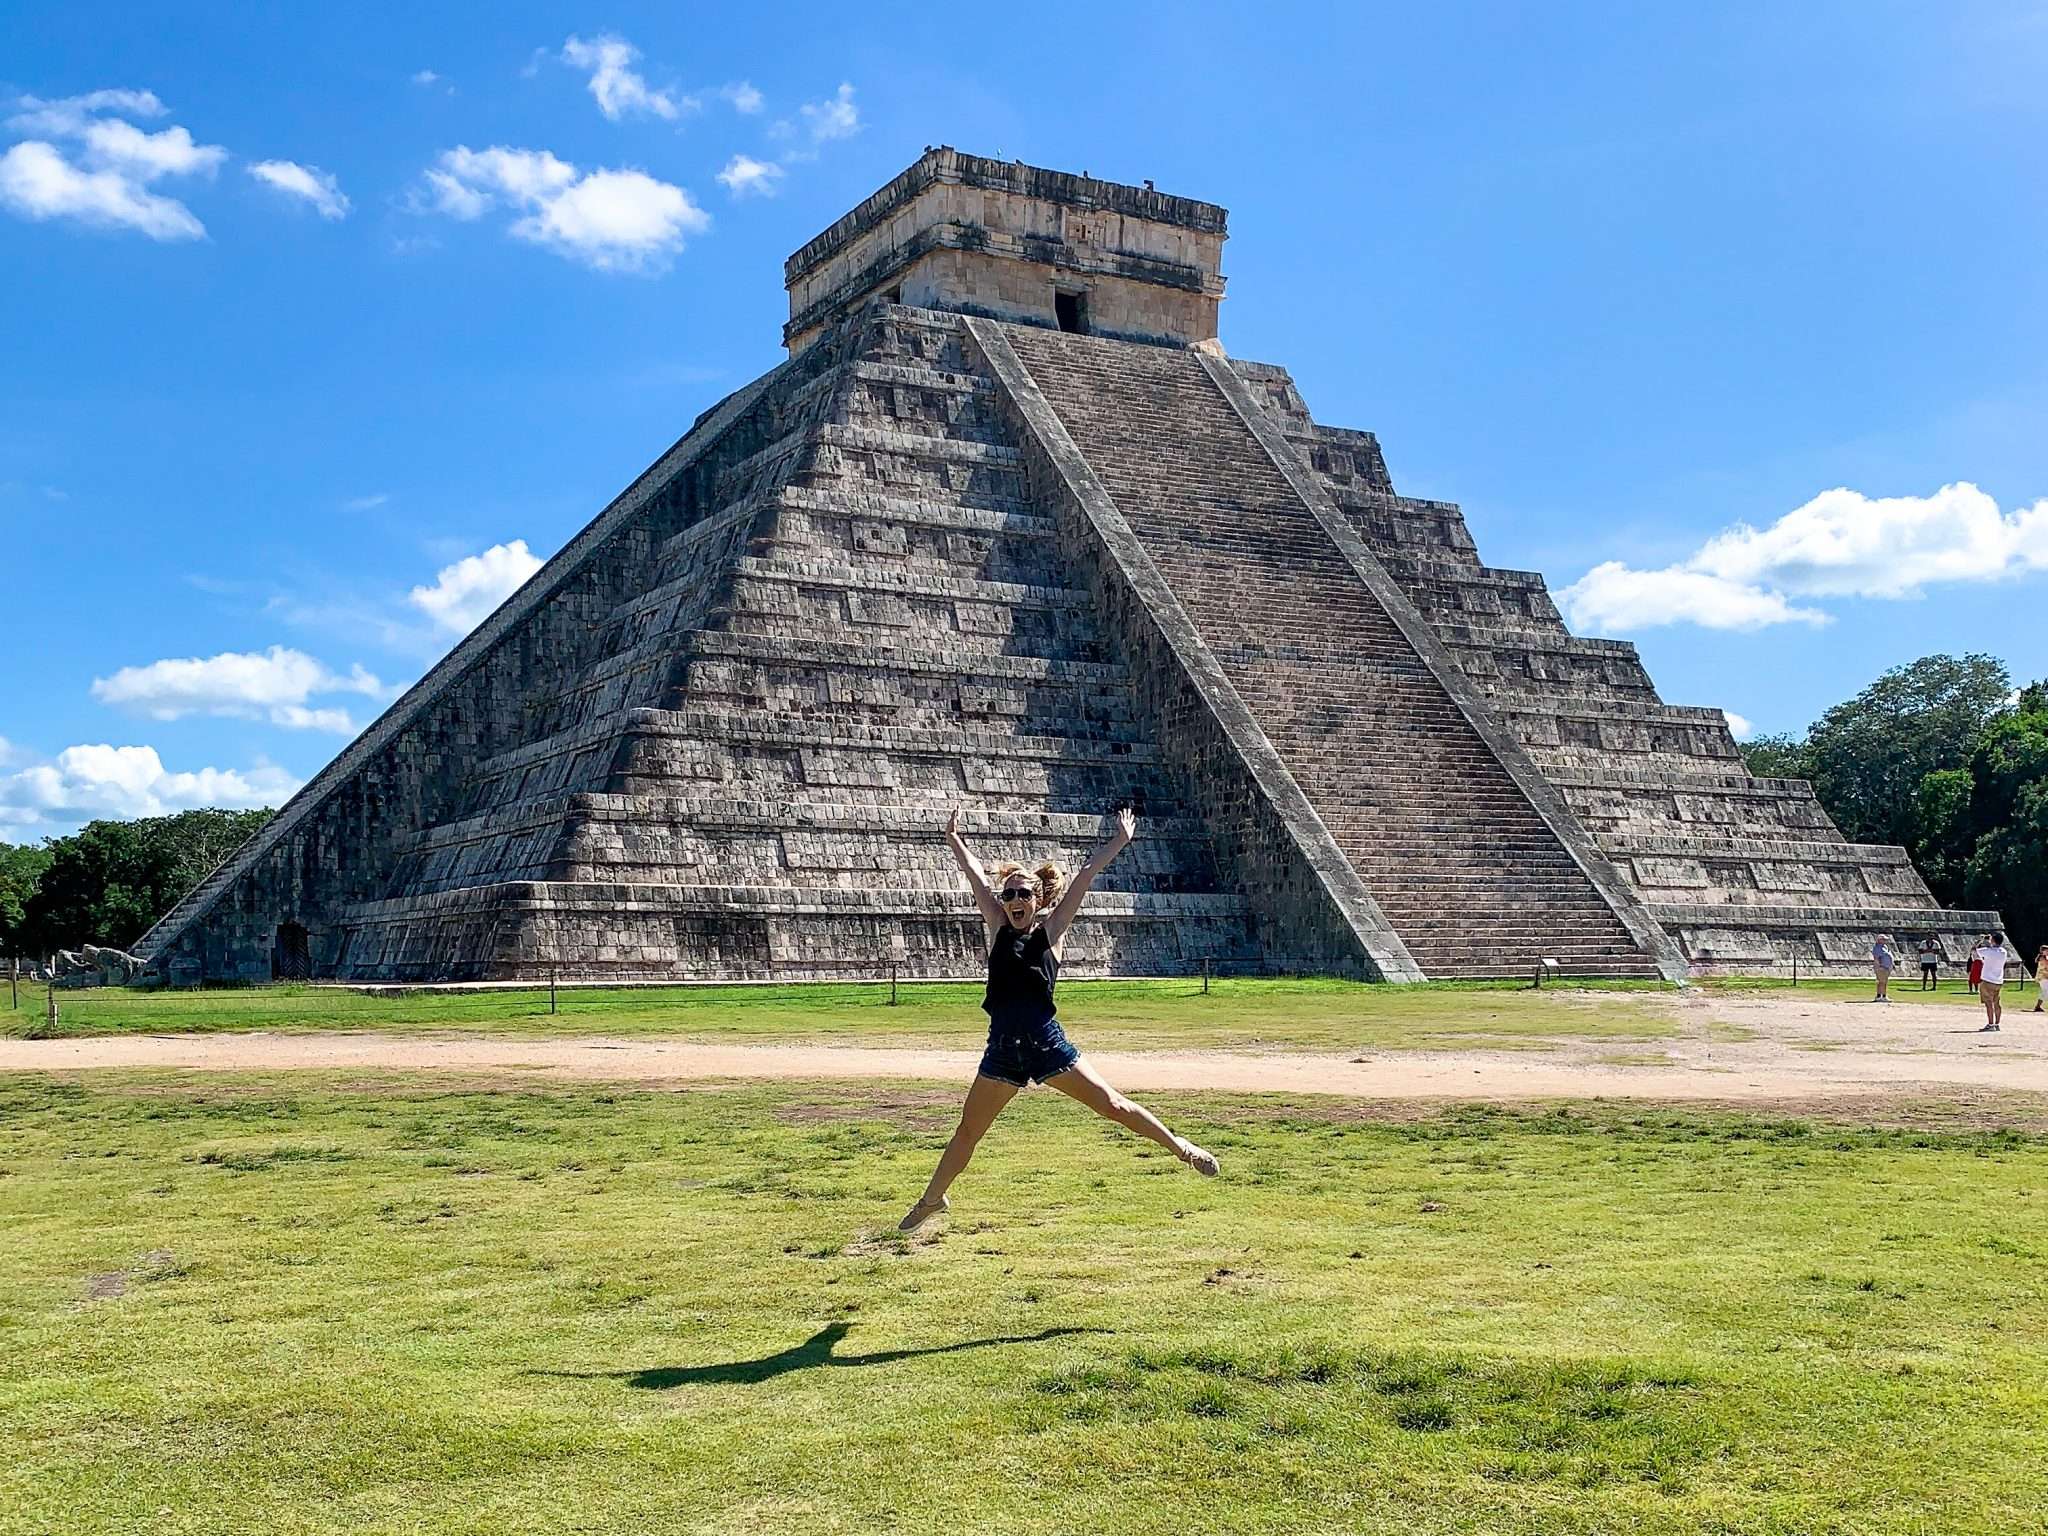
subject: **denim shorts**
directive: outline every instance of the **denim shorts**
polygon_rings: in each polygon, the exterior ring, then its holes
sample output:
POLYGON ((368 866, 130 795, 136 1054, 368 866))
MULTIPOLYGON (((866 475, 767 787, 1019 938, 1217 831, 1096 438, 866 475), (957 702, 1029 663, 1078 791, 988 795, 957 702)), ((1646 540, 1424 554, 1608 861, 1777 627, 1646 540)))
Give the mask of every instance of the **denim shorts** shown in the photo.
POLYGON ((988 1043, 978 1069, 981 1075, 1021 1088, 1032 1082, 1042 1082, 1074 1066, 1080 1054, 1069 1041, 1055 1018, 1039 1022, 992 1021, 988 1043))

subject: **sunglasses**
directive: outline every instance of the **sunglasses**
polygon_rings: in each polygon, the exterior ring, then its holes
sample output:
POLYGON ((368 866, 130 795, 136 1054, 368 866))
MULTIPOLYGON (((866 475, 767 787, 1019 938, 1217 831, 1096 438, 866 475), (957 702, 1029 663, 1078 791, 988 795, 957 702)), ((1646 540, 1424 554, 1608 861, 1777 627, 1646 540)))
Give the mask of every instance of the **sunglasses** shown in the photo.
POLYGON ((1035 891, 1024 888, 1011 888, 1002 891, 1001 900, 1006 904, 1014 901, 1035 899, 1035 891))

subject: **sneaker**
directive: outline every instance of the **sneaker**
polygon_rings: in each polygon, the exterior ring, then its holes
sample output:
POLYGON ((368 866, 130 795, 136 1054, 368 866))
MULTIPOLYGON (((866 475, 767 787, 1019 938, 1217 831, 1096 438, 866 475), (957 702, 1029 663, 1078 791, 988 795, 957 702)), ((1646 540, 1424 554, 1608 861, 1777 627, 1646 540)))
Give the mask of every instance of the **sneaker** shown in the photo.
POLYGON ((1205 1177, 1216 1177, 1220 1172, 1220 1163, 1214 1154, 1181 1137, 1177 1154, 1181 1161, 1205 1177))
POLYGON ((1988 1023, 1980 1027, 1977 1032, 1999 1032, 2000 1026, 1992 1023, 1988 1023))
POLYGON ((914 1231, 935 1217, 945 1213, 950 1207, 949 1199, 942 1195, 934 1203, 921 1200, 914 1205, 899 1224, 898 1230, 905 1232, 914 1231))

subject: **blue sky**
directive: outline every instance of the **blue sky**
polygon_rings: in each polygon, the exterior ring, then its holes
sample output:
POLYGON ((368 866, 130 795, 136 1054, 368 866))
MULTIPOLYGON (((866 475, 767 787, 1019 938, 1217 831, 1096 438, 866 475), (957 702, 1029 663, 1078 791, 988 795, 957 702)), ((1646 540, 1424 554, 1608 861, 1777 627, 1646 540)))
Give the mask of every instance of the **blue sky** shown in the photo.
POLYGON ((12 620, 0 634, 0 837, 62 832, 88 816, 280 799, 447 646, 505 584, 558 547, 713 401, 777 361, 783 256, 934 143, 1137 182, 1229 206, 1225 346, 1291 368, 1320 420, 1377 431, 1402 490, 1460 501, 1489 563, 1544 571, 1582 631, 1635 638, 1668 701, 1726 707, 1762 730, 1795 729, 1890 666, 1935 650, 1991 650, 2024 679, 2048 673, 2040 603, 2048 582, 2048 8, 2041 5, 1078 7, 936 14, 926 6, 495 5, 485 9, 3 4, 0 68, 0 507, 12 620))

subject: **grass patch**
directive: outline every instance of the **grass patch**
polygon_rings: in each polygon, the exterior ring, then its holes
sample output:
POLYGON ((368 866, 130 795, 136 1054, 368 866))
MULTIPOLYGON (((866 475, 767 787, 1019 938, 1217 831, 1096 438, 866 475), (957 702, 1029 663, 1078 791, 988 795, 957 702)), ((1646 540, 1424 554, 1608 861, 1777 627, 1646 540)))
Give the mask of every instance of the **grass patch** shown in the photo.
MULTIPOLYGON (((552 1015, 546 990, 369 993, 310 986, 152 992, 99 989, 59 994, 59 1035, 284 1030, 453 1031, 548 1035, 663 1036, 712 1040, 847 1041, 967 1046, 985 1035, 980 984, 926 983, 902 986, 892 1007, 887 983, 564 990, 552 1015)), ((1546 987, 1540 994, 1523 983, 1437 983, 1400 987, 1320 979, 1233 979, 1217 980, 1205 996, 1198 980, 1068 981, 1060 989, 1063 1018, 1096 1049, 1170 1048, 1380 1050, 1469 1047, 1541 1048, 1561 1038, 1648 1040, 1671 1037, 1680 1027, 1671 1013, 1647 1001, 1661 986, 1546 987)), ((42 1022, 40 990, 12 1015, 0 1009, 0 1028, 19 1035, 42 1022)))
POLYGON ((664 1093, 591 1089, 449 1094, 421 1084, 94 1076, 86 1083, 0 1078, 0 1473, 0 1531, 646 1531, 1615 1532, 1988 1533, 2027 1529, 2048 1501, 2039 1346, 2048 1322, 2041 1200, 2048 1197, 2048 1140, 2011 1129, 1849 1127, 1805 1119, 1585 1106, 1526 1113, 1472 1105, 1400 1120, 1223 1095, 1162 1101, 1168 1116, 1224 1156, 1225 1178, 1205 1182, 1049 1093, 1028 1093, 1005 1115, 957 1188, 951 1221, 907 1241, 892 1230, 950 1128, 918 1088, 802 1084, 664 1093))

